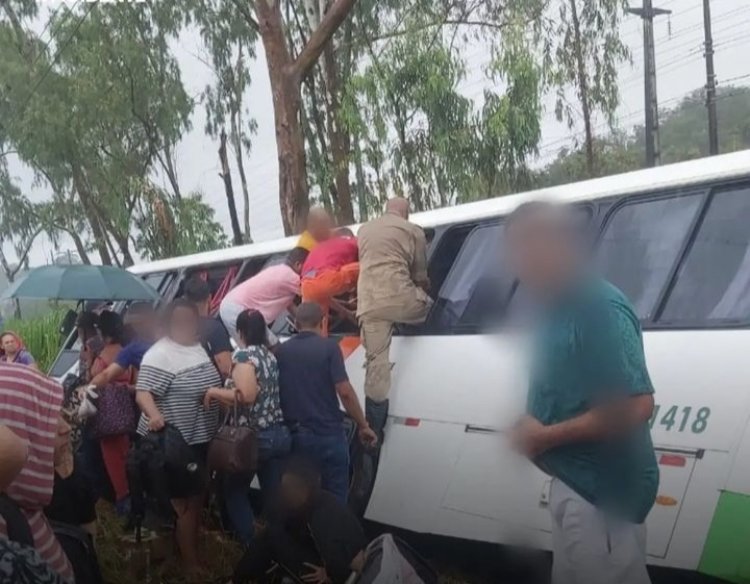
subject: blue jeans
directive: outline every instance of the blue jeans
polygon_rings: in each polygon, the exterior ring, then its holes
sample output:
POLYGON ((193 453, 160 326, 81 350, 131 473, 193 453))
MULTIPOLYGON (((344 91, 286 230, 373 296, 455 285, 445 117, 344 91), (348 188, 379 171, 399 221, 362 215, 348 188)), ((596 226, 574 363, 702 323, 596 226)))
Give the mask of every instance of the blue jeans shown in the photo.
MULTIPOLYGON (((259 462, 257 473, 264 502, 271 497, 279 486, 284 460, 291 450, 292 441, 288 428, 283 425, 279 424, 258 432, 259 462)), ((231 527, 237 539, 244 545, 250 545, 254 536, 254 516, 248 493, 254 474, 226 474, 222 480, 222 489, 225 507, 231 527)))
POLYGON ((293 452, 316 463, 321 473, 322 488, 337 497, 342 503, 346 504, 348 496, 349 480, 349 452, 348 443, 343 430, 339 433, 328 435, 318 435, 305 428, 300 428, 293 436, 293 452))

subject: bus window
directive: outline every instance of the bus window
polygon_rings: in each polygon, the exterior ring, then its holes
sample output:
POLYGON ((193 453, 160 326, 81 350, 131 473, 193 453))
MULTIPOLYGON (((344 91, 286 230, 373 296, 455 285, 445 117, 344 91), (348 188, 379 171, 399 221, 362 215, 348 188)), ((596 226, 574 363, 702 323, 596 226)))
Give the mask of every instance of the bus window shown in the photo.
POLYGON ((167 272, 158 272, 156 273, 147 274, 143 276, 143 280, 150 285, 156 290, 160 292, 163 283, 167 272))
POLYGON ((192 277, 199 277, 207 282, 211 293, 210 313, 215 314, 218 310, 221 302, 234 284, 237 275, 240 267, 240 262, 229 264, 212 265, 201 268, 193 269, 187 272, 176 296, 182 296, 185 282, 192 277))
POLYGON ((651 318, 656 304, 679 254, 703 199, 703 192, 678 197, 637 201, 617 207, 606 223, 596 251, 597 265, 605 277, 624 292, 633 304, 639 317, 647 320, 651 318))
POLYGON ((439 291, 437 300, 429 319, 428 328, 437 332, 474 332, 500 319, 509 296, 512 282, 502 265, 501 252, 502 225, 496 224, 476 227, 467 237, 449 273, 439 291))
POLYGON ((686 322, 747 321, 750 316, 750 221, 750 185, 745 184, 726 190, 715 192, 712 196, 708 208, 692 243, 659 319, 663 322, 686 322))
POLYGON ((429 259, 428 272, 432 290, 439 290, 449 273, 468 235, 478 226, 475 223, 452 226, 442 235, 437 243, 437 247, 429 259))

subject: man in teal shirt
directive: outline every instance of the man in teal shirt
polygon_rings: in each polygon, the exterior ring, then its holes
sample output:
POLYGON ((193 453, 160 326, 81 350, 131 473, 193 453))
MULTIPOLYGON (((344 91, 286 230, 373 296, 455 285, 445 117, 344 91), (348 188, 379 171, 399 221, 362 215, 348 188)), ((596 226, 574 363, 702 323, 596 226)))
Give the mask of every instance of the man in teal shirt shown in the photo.
POLYGON ((517 425, 512 436, 517 449, 553 478, 550 494, 554 561, 552 584, 646 584, 650 582, 646 567, 646 537, 644 521, 655 500, 658 483, 658 469, 648 426, 654 405, 652 384, 646 367, 639 321, 626 297, 611 284, 586 273, 572 218, 567 210, 548 203, 536 202, 520 206, 506 222, 506 235, 521 285, 540 300, 542 308, 534 348, 526 416, 517 425))

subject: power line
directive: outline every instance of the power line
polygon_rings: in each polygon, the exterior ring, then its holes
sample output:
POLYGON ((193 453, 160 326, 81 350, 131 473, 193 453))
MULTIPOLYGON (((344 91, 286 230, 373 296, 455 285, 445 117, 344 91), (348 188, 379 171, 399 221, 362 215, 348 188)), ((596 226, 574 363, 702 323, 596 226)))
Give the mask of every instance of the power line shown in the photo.
MULTIPOLYGON (((32 70, 42 55, 46 54, 50 44, 54 37, 53 32, 50 28, 50 35, 41 50, 34 59, 30 67, 32 70)), ((39 36, 39 40, 43 38, 44 34, 50 26, 57 14, 63 7, 65 3, 61 3, 58 7, 48 19, 46 24, 39 36)), ((73 12, 81 0, 77 0, 70 10, 66 12, 66 17, 64 21, 65 22, 70 14, 73 14, 73 12)), ((62 26, 63 23, 57 26, 62 26)))
POLYGON ((21 116, 36 92, 46 78, 50 73, 59 58, 72 41, 86 18, 98 4, 100 0, 96 0, 90 4, 89 8, 81 17, 71 33, 59 47, 45 71, 33 87, 27 98, 16 113, 11 117, 17 117, 21 116))

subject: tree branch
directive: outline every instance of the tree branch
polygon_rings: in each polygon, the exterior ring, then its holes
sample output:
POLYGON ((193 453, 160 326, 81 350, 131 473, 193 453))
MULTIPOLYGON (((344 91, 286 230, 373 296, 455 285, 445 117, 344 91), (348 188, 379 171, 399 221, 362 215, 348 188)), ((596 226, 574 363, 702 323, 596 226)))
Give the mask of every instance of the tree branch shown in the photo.
POLYGON ((350 13, 357 0, 336 0, 321 19, 319 26, 311 35, 308 41, 292 65, 292 74, 298 78, 305 76, 313 66, 322 53, 325 46, 331 39, 335 32, 350 13))
POLYGON ((246 6, 247 2, 242 0, 232 0, 232 2, 236 8, 240 13, 247 23, 256 33, 260 33, 260 28, 258 23, 249 11, 248 11, 246 6))
POLYGON ((33 244, 36 238, 44 229, 38 226, 27 241, 25 246, 20 253, 17 250, 18 262, 15 268, 11 272, 8 279, 12 281, 24 265, 33 244))

